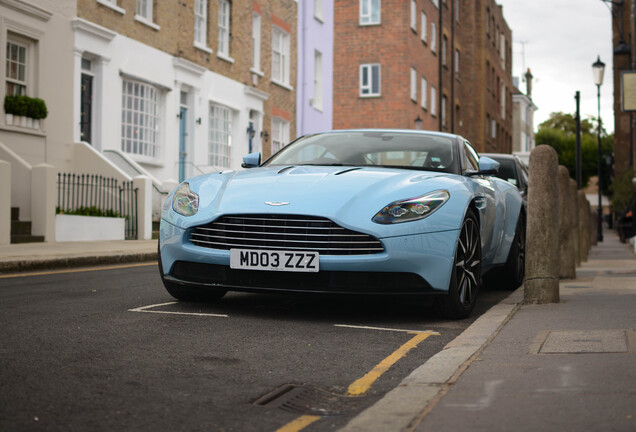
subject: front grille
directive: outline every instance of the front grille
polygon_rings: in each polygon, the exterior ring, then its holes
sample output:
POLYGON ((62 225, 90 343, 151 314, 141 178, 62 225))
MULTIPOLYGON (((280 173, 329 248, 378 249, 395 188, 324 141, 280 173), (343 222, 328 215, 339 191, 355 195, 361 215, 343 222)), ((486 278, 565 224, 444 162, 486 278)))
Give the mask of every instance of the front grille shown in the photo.
POLYGON ((310 216, 286 215, 233 215, 222 217, 208 224, 194 228, 191 232, 190 241, 197 246, 216 249, 227 250, 234 248, 241 248, 263 250, 292 250, 315 251, 322 255, 360 255, 381 253, 384 249, 380 241, 369 235, 353 231, 339 226, 329 219, 310 216))

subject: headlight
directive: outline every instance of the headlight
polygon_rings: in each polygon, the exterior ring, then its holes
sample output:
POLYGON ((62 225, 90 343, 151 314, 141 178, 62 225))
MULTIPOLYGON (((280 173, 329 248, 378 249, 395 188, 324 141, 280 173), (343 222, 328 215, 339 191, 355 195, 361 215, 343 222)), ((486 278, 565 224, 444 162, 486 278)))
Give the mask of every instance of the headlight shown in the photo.
POLYGON ((198 212, 199 200, 199 196, 190 190, 188 183, 182 183, 175 192, 172 203, 172 207, 174 211, 184 216, 190 216, 194 215, 198 212))
POLYGON ((380 224, 389 224, 405 222, 417 220, 427 217, 444 204, 450 197, 450 193, 445 190, 439 190, 427 194, 420 197, 404 200, 397 201, 390 204, 385 207, 373 217, 373 221, 380 224))

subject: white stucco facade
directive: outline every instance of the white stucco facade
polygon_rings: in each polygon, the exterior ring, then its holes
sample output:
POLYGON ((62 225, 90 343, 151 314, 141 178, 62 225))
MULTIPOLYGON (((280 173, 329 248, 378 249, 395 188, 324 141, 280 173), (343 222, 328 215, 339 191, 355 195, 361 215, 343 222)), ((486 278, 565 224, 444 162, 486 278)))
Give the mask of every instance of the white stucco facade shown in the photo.
MULTIPOLYGON (((179 180, 180 138, 184 139, 184 173, 185 177, 222 169, 240 169, 243 155, 248 153, 248 128, 251 115, 256 130, 262 130, 263 106, 267 94, 188 61, 156 49, 79 18, 75 18, 72 23, 75 34, 74 57, 74 138, 78 141, 82 139, 80 127, 81 105, 81 74, 91 74, 93 83, 92 102, 91 144, 99 151, 118 150, 143 167, 152 177, 160 182, 179 180), (150 86, 157 92, 157 118, 155 148, 152 155, 128 151, 122 143, 122 117, 123 81, 139 83, 150 86), (230 113, 231 154, 228 168, 210 164, 209 160, 210 104, 220 105, 230 113)), ((252 151, 258 151, 261 147, 260 137, 257 133, 252 142, 252 151)))

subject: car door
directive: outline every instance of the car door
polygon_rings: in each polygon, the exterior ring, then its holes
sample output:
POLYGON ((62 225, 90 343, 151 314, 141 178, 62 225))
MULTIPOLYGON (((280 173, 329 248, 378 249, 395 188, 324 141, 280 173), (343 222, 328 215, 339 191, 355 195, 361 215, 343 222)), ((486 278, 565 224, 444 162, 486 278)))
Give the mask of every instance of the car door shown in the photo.
MULTIPOLYGON (((501 240, 505 208, 501 208, 499 201, 500 192, 498 190, 496 184, 490 176, 480 175, 471 175, 475 188, 477 206, 480 214, 480 229, 482 248, 482 262, 487 265, 492 262, 498 245, 501 240)), ((464 152, 468 170, 479 171, 479 158, 477 154, 470 144, 465 140, 464 147, 464 152)))

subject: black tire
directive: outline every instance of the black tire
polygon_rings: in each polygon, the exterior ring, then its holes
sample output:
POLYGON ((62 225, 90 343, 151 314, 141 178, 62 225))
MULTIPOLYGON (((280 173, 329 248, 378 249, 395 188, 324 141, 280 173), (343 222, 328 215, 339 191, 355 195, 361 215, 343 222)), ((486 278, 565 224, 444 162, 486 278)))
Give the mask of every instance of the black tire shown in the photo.
POLYGON ((507 261, 501 274, 501 283, 503 288, 507 290, 514 290, 521 286, 524 280, 525 274, 526 239, 526 228, 525 215, 520 213, 515 232, 515 236, 508 256, 507 261))
POLYGON ((219 300, 221 298, 228 292, 226 290, 211 288, 202 288, 200 289, 177 284, 167 280, 163 271, 160 249, 159 247, 158 254, 158 262, 159 270, 162 282, 165 288, 171 296, 178 300, 183 301, 199 302, 219 300))
POLYGON ((473 210, 469 209, 464 220, 459 234, 448 293, 437 300, 437 306, 438 312, 442 317, 450 319, 461 319, 469 316, 474 307, 481 284, 481 244, 478 220, 473 210))

